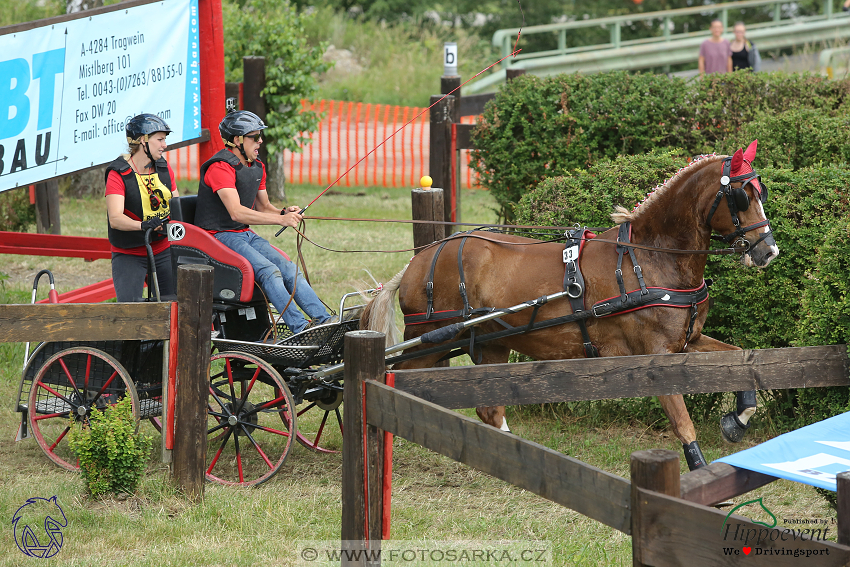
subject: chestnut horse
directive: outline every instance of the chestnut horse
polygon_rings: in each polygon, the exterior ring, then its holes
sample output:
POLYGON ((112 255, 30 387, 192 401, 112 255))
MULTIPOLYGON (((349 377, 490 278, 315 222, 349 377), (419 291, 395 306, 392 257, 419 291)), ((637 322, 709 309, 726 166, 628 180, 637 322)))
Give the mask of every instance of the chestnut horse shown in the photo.
MULTIPOLYGON (((741 258, 744 266, 766 267, 779 253, 762 206, 767 193, 750 165, 756 153, 756 141, 744 152, 740 149, 732 156, 701 156, 660 186, 630 212, 620 206, 611 216, 615 223, 631 223, 631 243, 655 249, 633 249, 647 287, 692 291, 703 284, 706 254, 675 254, 658 249, 706 251, 713 232, 745 250, 741 258)), ((562 290, 565 279, 564 244, 544 243, 517 236, 476 231, 467 240, 461 256, 468 302, 473 307, 507 307, 562 290)), ((708 313, 708 301, 693 307, 650 306, 613 316, 586 319, 586 330, 600 356, 616 356, 733 350, 739 349, 700 333, 708 313)), ((426 287, 437 242, 421 252, 380 291, 364 312, 360 327, 387 332, 393 327, 393 307, 396 291, 405 316, 427 312, 426 287)), ((511 349, 538 360, 585 357, 582 334, 577 323, 568 323, 475 345, 476 363, 507 363, 511 349)), ((579 262, 585 285, 584 301, 588 307, 608 298, 618 302, 621 292, 616 280, 618 226, 586 241, 579 262)), ((433 312, 460 310, 464 307, 459 290, 458 250, 463 234, 451 236, 435 263, 433 279, 433 312)), ((658 396, 662 407, 683 447, 691 470, 706 464, 697 444, 695 430, 681 395, 658 396)), ((460 319, 407 323, 403 337, 406 341, 460 319)), ((537 313, 536 322, 572 314, 567 300, 547 302, 537 313)), ((479 407, 476 411, 483 422, 508 431, 503 407, 479 407)), ((742 405, 739 393, 739 413, 723 417, 738 424, 739 440, 755 407, 755 396, 742 405)), ((627 290, 641 289, 629 254, 624 255, 621 268, 627 290)), ((395 369, 432 367, 444 353, 436 353, 398 363, 395 369)), ((529 324, 531 309, 502 317, 506 323, 518 327, 529 324)), ((495 321, 481 324, 479 333, 503 330, 495 321)))

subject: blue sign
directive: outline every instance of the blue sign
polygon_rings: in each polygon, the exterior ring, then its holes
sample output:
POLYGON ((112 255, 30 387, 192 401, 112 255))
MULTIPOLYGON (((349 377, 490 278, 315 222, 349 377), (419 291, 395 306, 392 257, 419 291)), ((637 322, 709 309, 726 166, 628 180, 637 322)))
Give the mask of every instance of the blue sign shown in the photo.
POLYGON ((841 472, 850 471, 850 412, 842 414, 782 435, 751 448, 716 460, 738 467, 826 489, 836 491, 836 475, 841 472))
POLYGON ((12 521, 15 541, 21 552, 28 556, 39 558, 50 558, 58 553, 64 542, 62 531, 68 524, 67 518, 57 500, 57 495, 49 499, 37 497, 31 498, 15 512, 12 521))
POLYGON ((157 2, 0 36, 0 191, 9 189, 110 162, 128 148, 124 130, 127 120, 142 112, 156 114, 165 120, 172 130, 167 142, 174 143, 200 136, 200 75, 198 25, 198 0, 164 0, 157 2))

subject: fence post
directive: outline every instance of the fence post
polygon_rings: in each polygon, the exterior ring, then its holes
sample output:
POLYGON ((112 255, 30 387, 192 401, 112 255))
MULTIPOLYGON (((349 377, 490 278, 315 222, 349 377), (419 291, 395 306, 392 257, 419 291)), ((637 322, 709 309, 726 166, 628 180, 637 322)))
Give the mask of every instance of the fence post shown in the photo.
POLYGON ((175 483, 186 495, 195 500, 201 500, 204 494, 205 468, 207 445, 207 408, 209 393, 209 379, 213 281, 213 269, 209 265, 181 265, 177 271, 178 319, 178 335, 179 355, 175 391, 170 393, 175 398, 174 424, 175 432, 172 470, 175 483))
MULTIPOLYGON (((252 112, 258 116, 265 122, 266 120, 266 106, 265 101, 261 94, 266 85, 265 72, 265 57, 261 56, 243 56, 243 99, 244 109, 252 112)), ((260 146, 260 158, 264 163, 268 163, 268 159, 266 144, 260 146)), ((269 167, 267 167, 267 177, 269 167)))
POLYGON ((41 234, 61 234, 60 225, 60 216, 58 183, 58 179, 52 179, 47 181, 35 184, 35 201, 37 225, 37 232, 41 234))
MULTIPOLYGON (((342 492, 342 524, 341 528, 342 550, 369 550, 377 555, 381 544, 383 517, 383 434, 377 428, 366 424, 364 390, 364 379, 370 379, 384 383, 386 370, 384 357, 385 335, 372 331, 352 331, 345 334, 344 401, 343 429, 345 433, 343 441, 342 492)), ((342 565, 380 565, 380 559, 369 561, 361 555, 357 555, 357 561, 343 555, 342 565)))
POLYGON ((631 454, 630 461, 631 485, 631 522, 633 557, 633 566, 642 567, 646 565, 642 560, 643 542, 644 537, 641 513, 641 500, 637 489, 641 488, 680 498, 680 488, 679 457, 676 451, 654 449, 638 451, 631 454))
MULTIPOLYGON (((451 127, 455 104, 455 98, 451 95, 431 95, 429 106, 433 105, 430 112, 430 136, 429 173, 436 186, 444 189, 451 188, 452 184, 451 173, 451 127)), ((444 216, 445 220, 451 220, 451 197, 444 199, 444 216)), ((451 227, 447 227, 447 232, 452 232, 451 227)))
POLYGON ((510 81, 515 78, 525 74, 527 70, 523 69, 507 69, 506 72, 506 81, 510 81))
POLYGON ((850 545, 850 471, 845 471, 836 475, 837 489, 837 522, 838 526, 837 543, 844 545, 850 545))
MULTIPOLYGON (((441 188, 431 189, 430 182, 424 183, 422 188, 414 188, 411 193, 412 201, 412 220, 444 221, 444 192, 441 188)), ((415 255, 419 253, 421 246, 426 246, 445 237, 445 225, 429 224, 413 224, 413 238, 415 250, 415 255)))

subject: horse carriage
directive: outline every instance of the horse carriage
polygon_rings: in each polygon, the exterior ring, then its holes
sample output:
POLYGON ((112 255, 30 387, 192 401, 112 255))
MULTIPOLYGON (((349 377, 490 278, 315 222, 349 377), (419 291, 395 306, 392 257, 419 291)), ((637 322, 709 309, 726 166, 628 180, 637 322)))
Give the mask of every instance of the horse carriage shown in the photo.
MULTIPOLYGON (((342 388, 339 376, 314 380, 312 370, 320 366, 342 362, 345 332, 357 329, 363 305, 358 303, 361 293, 346 293, 339 301, 337 322, 311 327, 295 335, 281 322, 275 320, 261 289, 255 284, 252 265, 192 223, 197 196, 173 198, 171 222, 167 226, 175 267, 191 263, 214 266, 214 287, 208 421, 207 480, 223 484, 256 485, 268 480, 281 468, 296 439, 304 446, 321 453, 340 449, 342 425, 342 388)), ((149 421, 162 432, 164 362, 164 341, 142 340, 46 342, 27 352, 17 398, 17 411, 21 413, 21 438, 33 437, 51 461, 66 469, 75 470, 79 467, 69 444, 70 419, 84 421, 90 413, 129 396, 136 419, 149 421)), ((149 286, 148 300, 157 300, 158 286, 149 286)), ((147 280, 156 282, 155 269, 147 280)), ((38 283, 40 272, 34 284, 33 301, 38 283)))
MULTIPOLYGON (((756 142, 732 156, 700 156, 659 187, 631 212, 621 208, 611 216, 618 226, 596 235, 580 228, 547 241, 489 232, 457 233, 421 252, 365 305, 345 306, 352 293, 340 300, 339 323, 315 327, 296 335, 269 321, 269 306, 256 287, 249 263, 194 225, 194 197, 174 198, 168 231, 175 265, 199 263, 215 266, 213 336, 208 415, 208 479, 227 484, 253 485, 270 479, 285 461, 294 439, 316 451, 331 451, 329 427, 341 431, 343 334, 360 326, 392 335, 396 294, 405 317, 405 341, 386 348, 387 364, 396 369, 428 367, 459 354, 468 354, 478 363, 506 363, 511 349, 539 360, 739 349, 701 334, 708 311, 708 287, 703 277, 708 254, 740 254, 745 266, 766 267, 779 253, 763 208, 768 192, 751 166, 756 152, 756 142), (727 249, 709 249, 712 236, 726 243, 727 249)), ((132 397, 136 414, 160 427, 162 344, 143 340, 91 344, 46 343, 39 346, 25 364, 17 409, 47 455, 62 467, 75 468, 65 437, 70 414, 78 420, 122 395, 132 397)), ((682 395, 658 396, 691 469, 706 465, 682 395)), ((739 392, 737 408, 721 419, 721 430, 727 441, 740 441, 756 405, 755 392, 739 392)), ((475 408, 483 422, 509 432, 503 407, 475 408)))

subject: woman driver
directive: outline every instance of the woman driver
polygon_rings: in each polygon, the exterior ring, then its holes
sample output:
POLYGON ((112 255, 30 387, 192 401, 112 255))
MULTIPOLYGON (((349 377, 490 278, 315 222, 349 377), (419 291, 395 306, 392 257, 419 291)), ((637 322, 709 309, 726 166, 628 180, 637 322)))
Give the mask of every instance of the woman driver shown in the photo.
POLYGON ((175 295, 175 290, 169 242, 165 236, 163 224, 170 216, 169 202, 177 193, 173 172, 163 155, 167 145, 164 139, 171 130, 161 118, 151 114, 141 114, 128 121, 125 128, 130 154, 123 154, 106 167, 106 195, 108 219, 108 237, 111 245, 113 285, 119 302, 141 301, 144 284, 148 269, 148 262, 144 239, 145 230, 152 228, 151 242, 161 295, 175 295))

